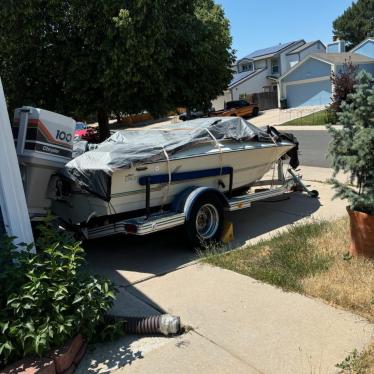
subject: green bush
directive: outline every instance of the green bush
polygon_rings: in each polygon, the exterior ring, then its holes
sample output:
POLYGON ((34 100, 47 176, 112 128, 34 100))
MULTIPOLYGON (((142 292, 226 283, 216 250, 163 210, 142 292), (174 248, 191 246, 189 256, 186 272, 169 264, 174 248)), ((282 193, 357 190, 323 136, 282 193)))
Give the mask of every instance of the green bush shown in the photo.
POLYGON ((347 96, 347 101, 342 103, 341 110, 338 114, 338 124, 342 126, 341 130, 328 125, 328 129, 332 137, 329 150, 332 157, 335 175, 340 171, 349 174, 353 187, 347 183, 341 183, 334 178, 333 182, 336 192, 336 196, 347 199, 350 205, 352 210, 363 212, 374 216, 374 119, 373 115, 374 111, 374 96, 373 77, 365 71, 361 71, 356 78, 357 83, 354 87, 354 91, 347 96))
MULTIPOLYGON (((93 276, 84 271, 84 252, 79 243, 74 241, 73 237, 66 232, 61 232, 54 228, 50 218, 46 223, 39 227, 40 234, 37 243, 37 253, 33 253, 31 245, 24 245, 24 251, 18 251, 13 242, 15 238, 5 237, 0 241, 0 368, 5 365, 27 355, 42 355, 51 349, 63 344, 68 339, 80 333, 89 341, 97 337, 98 330, 105 325, 104 316, 113 303, 116 290, 108 280, 93 276)), ((113 333, 113 329, 104 327, 104 332, 113 333)))

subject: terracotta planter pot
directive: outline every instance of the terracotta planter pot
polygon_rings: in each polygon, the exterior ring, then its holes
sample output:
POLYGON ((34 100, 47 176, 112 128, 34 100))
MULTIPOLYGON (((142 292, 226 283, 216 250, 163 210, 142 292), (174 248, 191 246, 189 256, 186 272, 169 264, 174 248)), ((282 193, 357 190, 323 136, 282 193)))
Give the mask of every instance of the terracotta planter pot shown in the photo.
POLYGON ((350 253, 353 255, 362 255, 368 257, 374 258, 374 216, 368 215, 368 214, 356 211, 352 211, 348 205, 347 209, 350 219, 351 242, 350 249, 350 253))

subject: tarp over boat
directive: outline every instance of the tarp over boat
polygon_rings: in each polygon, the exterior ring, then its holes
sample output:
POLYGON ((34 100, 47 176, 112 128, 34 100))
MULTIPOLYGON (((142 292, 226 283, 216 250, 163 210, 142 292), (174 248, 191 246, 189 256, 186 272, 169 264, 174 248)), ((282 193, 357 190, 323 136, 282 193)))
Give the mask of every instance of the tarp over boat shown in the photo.
POLYGON ((221 118, 205 118, 174 124, 165 125, 161 127, 119 131, 114 134, 95 149, 84 153, 67 163, 62 171, 63 176, 73 181, 83 189, 105 200, 110 201, 111 176, 115 170, 127 168, 144 164, 166 160, 165 151, 170 158, 176 152, 191 144, 212 140, 212 135, 216 140, 230 139, 238 141, 245 141, 272 142, 271 137, 263 131, 239 117, 223 117, 221 118))

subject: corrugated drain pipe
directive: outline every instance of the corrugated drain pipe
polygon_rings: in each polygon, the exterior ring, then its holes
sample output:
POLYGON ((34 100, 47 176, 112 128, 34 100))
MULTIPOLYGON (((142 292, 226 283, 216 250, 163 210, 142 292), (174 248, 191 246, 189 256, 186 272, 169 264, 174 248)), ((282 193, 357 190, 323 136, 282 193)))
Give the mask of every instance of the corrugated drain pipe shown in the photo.
POLYGON ((179 316, 174 316, 167 314, 152 316, 142 317, 114 317, 115 319, 119 319, 125 322, 124 327, 125 332, 129 334, 161 334, 166 336, 181 333, 181 324, 179 316))

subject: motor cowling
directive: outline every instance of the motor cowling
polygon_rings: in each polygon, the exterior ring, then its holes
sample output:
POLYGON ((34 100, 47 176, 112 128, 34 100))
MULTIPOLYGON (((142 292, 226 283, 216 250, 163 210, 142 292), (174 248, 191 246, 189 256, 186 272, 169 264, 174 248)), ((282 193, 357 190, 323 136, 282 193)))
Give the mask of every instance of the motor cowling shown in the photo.
POLYGON ((52 176, 56 175, 57 171, 72 159, 73 143, 76 122, 71 118, 56 113, 41 109, 32 107, 23 107, 15 110, 13 126, 13 133, 23 181, 29 213, 32 219, 45 216, 51 205, 51 200, 47 197, 50 190, 49 184, 52 176))

